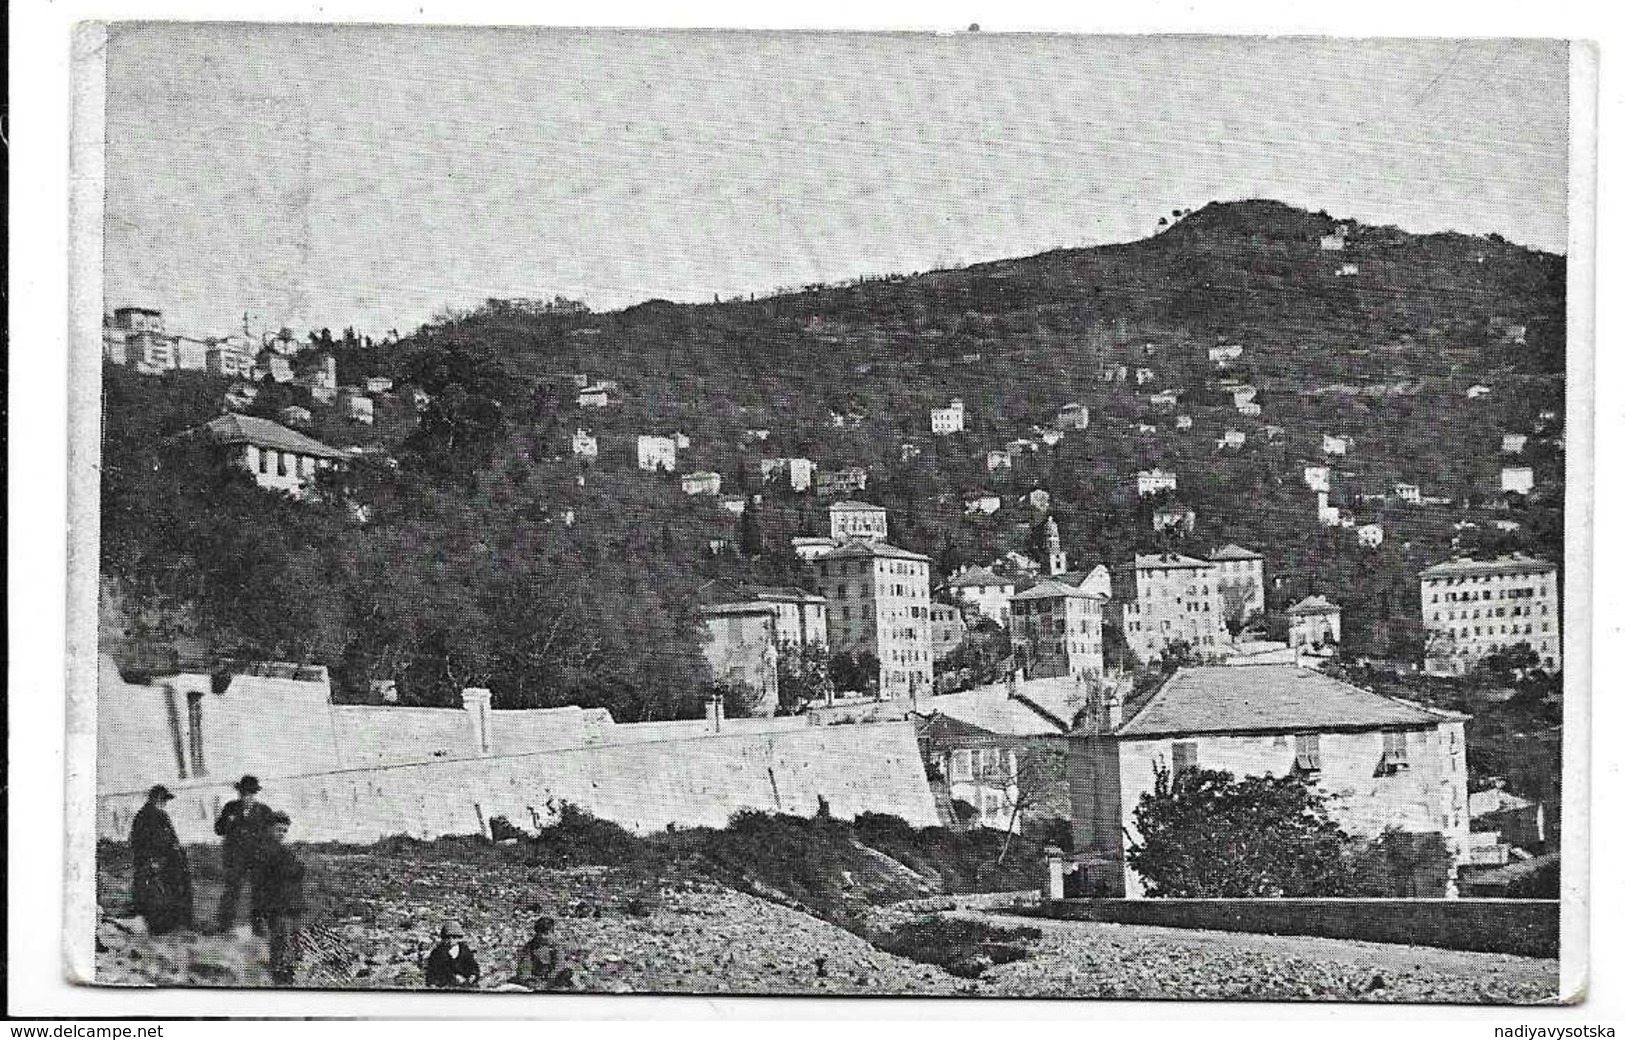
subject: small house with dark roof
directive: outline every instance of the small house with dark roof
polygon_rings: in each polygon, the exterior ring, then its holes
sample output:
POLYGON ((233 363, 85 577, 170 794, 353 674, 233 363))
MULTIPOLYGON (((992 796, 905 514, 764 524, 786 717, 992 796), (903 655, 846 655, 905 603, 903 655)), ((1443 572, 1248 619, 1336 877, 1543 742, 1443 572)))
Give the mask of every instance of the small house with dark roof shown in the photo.
POLYGON ((176 436, 183 438, 200 438, 224 450, 233 464, 250 473, 261 487, 300 496, 307 492, 321 470, 343 467, 348 457, 344 452, 270 420, 234 413, 228 413, 176 436))
POLYGON ((1289 645, 1295 649, 1318 649, 1341 642, 1341 607, 1322 596, 1313 595, 1289 606, 1286 612, 1289 619, 1289 645))
POLYGON ((1127 716, 1106 690, 1096 691, 1081 714, 1072 745, 1074 836, 1078 859, 1096 892, 1136 898, 1150 894, 1144 880, 1127 864, 1124 847, 1138 841, 1133 814, 1142 797, 1155 791, 1158 773, 1197 768, 1229 772, 1236 777, 1296 774, 1326 794, 1329 814, 1350 834, 1374 839, 1389 830, 1440 836, 1453 855, 1447 876, 1432 875, 1420 866, 1403 894, 1440 897, 1456 895, 1455 878, 1470 843, 1464 715, 1387 697, 1306 668, 1280 665, 1249 667, 1196 667, 1180 669, 1127 716))

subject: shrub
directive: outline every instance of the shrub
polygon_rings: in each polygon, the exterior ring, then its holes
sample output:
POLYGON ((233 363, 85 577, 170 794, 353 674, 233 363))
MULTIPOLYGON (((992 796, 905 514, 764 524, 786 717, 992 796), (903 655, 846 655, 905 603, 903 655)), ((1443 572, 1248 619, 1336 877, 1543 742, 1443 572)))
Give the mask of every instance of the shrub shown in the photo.
POLYGON ((934 964, 957 976, 974 979, 995 965, 1013 962, 1031 956, 1031 944, 1041 937, 1041 930, 1030 926, 1002 927, 971 919, 931 915, 871 934, 870 940, 878 949, 922 963, 934 964))

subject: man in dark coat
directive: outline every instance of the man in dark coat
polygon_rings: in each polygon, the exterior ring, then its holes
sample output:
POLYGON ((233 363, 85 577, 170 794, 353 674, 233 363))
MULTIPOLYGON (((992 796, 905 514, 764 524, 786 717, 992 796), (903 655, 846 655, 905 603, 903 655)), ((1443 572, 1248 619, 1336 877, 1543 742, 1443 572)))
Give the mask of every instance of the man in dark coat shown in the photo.
POLYGON ((472 950, 467 943, 461 925, 455 921, 448 921, 441 929, 439 943, 430 951, 425 968, 425 980, 428 986, 438 988, 472 988, 480 978, 480 970, 472 950))
MULTIPOLYGON (((223 807, 214 827, 215 833, 223 838, 224 885, 218 911, 218 927, 221 932, 229 931, 235 924, 236 906, 245 882, 251 883, 257 856, 269 827, 272 810, 256 799, 261 788, 256 776, 244 775, 235 786, 240 796, 223 807)), ((258 930, 262 923, 256 918, 253 922, 258 930)))
POLYGON ((144 918, 150 935, 161 935, 192 925, 193 903, 191 882, 187 858, 165 806, 175 795, 161 783, 149 789, 146 803, 135 815, 129 835, 134 872, 132 899, 136 912, 144 918))
POLYGON ((255 920, 262 921, 269 939, 271 977, 278 984, 293 983, 293 958, 289 942, 307 907, 304 888, 305 867, 286 845, 286 838, 291 825, 291 818, 283 812, 270 813, 263 841, 255 856, 255 869, 252 878, 251 912, 255 920))

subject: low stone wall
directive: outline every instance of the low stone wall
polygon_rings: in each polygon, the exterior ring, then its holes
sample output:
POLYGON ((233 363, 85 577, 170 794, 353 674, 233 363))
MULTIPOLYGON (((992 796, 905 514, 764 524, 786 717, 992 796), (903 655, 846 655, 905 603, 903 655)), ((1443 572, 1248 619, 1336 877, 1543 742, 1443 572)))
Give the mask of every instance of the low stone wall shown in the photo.
POLYGON ((1463 899, 1416 900, 1381 899, 1156 899, 1054 899, 1032 908, 1012 908, 1011 913, 1059 919, 1283 935, 1299 935, 1555 958, 1559 949, 1559 902, 1555 900, 1463 899))

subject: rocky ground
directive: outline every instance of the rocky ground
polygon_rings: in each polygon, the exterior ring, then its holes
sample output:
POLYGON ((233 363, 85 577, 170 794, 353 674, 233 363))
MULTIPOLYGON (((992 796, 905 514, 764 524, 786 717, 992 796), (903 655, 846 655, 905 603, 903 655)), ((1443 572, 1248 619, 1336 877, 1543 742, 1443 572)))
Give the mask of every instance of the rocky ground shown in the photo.
MULTIPOLYGON (((806 912, 695 877, 660 877, 608 867, 543 868, 516 863, 405 859, 371 853, 308 852, 318 911, 301 947, 299 986, 414 989, 422 985, 422 962, 442 921, 453 917, 463 925, 485 971, 481 989, 505 989, 517 951, 540 914, 557 918, 556 937, 579 991, 603 993, 709 993, 832 995, 947 995, 1153 999, 1350 1000, 1533 1003, 1552 999, 1558 982, 1556 961, 1300 937, 1275 937, 1082 922, 1042 921, 960 910, 994 924, 1036 926, 1042 931, 1030 958, 991 968, 976 979, 959 978, 941 969, 880 951, 862 938, 806 912)), ((102 920, 98 932, 98 981, 132 985, 267 985, 264 942, 248 934, 147 937, 139 920, 127 917, 127 876, 116 862, 102 869, 102 920)), ((878 908, 868 923, 883 928, 921 912, 878 908)), ((197 893, 200 917, 213 908, 216 889, 204 880, 197 893)))

